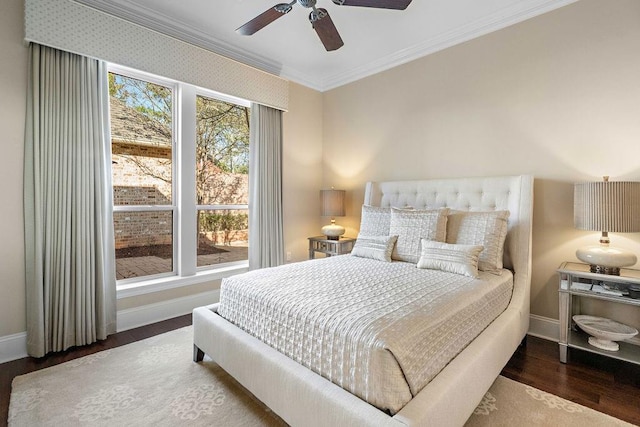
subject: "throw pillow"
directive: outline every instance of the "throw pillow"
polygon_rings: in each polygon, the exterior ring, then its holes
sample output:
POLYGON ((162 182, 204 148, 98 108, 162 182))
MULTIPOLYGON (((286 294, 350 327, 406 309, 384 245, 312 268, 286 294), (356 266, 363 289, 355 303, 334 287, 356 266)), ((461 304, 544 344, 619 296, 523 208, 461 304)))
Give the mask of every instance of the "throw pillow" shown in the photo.
POLYGON ((389 231, 391 212, 391 208, 376 207, 367 205, 363 205, 362 208, 361 221, 360 225, 359 236, 389 236, 389 231))
POLYGON ((351 252, 352 256, 367 258, 388 262, 392 262, 391 255, 394 247, 397 240, 397 236, 363 236, 359 235, 351 252))
POLYGON ((447 221, 447 229, 446 242, 454 244, 475 245, 482 245, 484 249, 479 258, 478 268, 482 271, 487 271, 496 274, 501 274, 503 266, 503 254, 504 244, 507 233, 509 211, 471 212, 455 211, 451 211, 447 221))
POLYGON ((420 255, 420 241, 423 239, 445 242, 447 215, 449 210, 446 208, 441 209, 413 210, 408 210, 392 208, 389 235, 397 235, 398 239, 394 250, 392 254, 392 259, 409 262, 416 263, 420 255))
POLYGON ((421 256, 417 264, 417 268, 434 269, 476 278, 478 275, 478 261, 479 255, 484 247, 480 245, 471 245, 449 244, 422 239, 422 245, 421 256))

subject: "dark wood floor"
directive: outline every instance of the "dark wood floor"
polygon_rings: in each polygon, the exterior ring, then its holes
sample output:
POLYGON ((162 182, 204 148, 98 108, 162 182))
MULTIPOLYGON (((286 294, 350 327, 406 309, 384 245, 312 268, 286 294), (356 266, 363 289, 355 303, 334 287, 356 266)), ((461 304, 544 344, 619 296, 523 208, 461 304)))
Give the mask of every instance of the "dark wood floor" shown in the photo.
POLYGON ((502 375, 512 379, 623 420, 636 425, 640 425, 640 366, 615 360, 588 352, 573 349, 569 349, 569 362, 565 364, 559 362, 559 352, 557 343, 529 336, 525 347, 520 347, 503 370, 502 375))
MULTIPOLYGON (((502 375, 634 424, 640 425, 640 366, 626 363, 575 350, 570 353, 570 364, 560 364, 558 357, 558 344, 534 337, 528 337, 526 345, 519 348, 503 371, 502 375)), ((191 314, 177 318, 116 334, 103 341, 87 347, 72 349, 62 353, 50 355, 41 359, 26 358, 6 363, 0 365, 0 425, 6 425, 12 380, 16 376, 51 366, 103 350, 127 344, 191 324, 191 314)))

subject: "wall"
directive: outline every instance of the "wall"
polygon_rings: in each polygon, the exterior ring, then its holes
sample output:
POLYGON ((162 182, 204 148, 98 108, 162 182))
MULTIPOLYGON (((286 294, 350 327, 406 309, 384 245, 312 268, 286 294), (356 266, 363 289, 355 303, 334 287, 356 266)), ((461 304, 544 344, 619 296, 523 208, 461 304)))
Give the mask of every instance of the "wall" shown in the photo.
POLYGON ((0 99, 0 127, 2 134, 0 145, 2 152, 0 159, 0 199, 3 205, 0 224, 0 235, 3 243, 0 247, 0 337, 24 331, 26 318, 25 310, 24 271, 24 262, 23 179, 23 147, 26 103, 28 51, 23 42, 23 0, 5 0, 0 3, 0 86, 2 95, 0 99))
POLYGON ((283 151, 283 189, 284 235, 285 251, 291 252, 291 261, 300 261, 308 258, 308 242, 306 237, 320 234, 321 222, 319 196, 322 183, 322 149, 323 133, 322 94, 316 91, 294 83, 290 83, 289 96, 289 111, 284 114, 283 151))
MULTIPOLYGON (((614 6, 598 0, 583 0, 544 15, 325 93, 324 108, 323 184, 346 188, 351 197, 345 221, 349 233, 355 233, 366 180, 377 180, 522 174, 533 174, 535 178, 532 303, 532 314, 558 319, 557 277, 554 271, 563 260, 575 260, 574 252, 577 247, 596 242, 598 233, 574 230, 572 220, 573 183, 582 180, 600 180, 602 175, 611 175, 613 180, 640 180, 640 24, 640 2, 633 0, 617 0, 614 6)), ((640 233, 612 236, 614 244, 640 253, 640 233)), ((636 311, 629 323, 640 325, 640 314, 636 311)))
MULTIPOLYGON (((0 165, 0 197, 3 203, 0 225, 0 234, 4 243, 0 246, 0 345, 7 336, 22 333, 26 328, 24 279, 23 206, 23 148, 27 82, 28 50, 24 42, 23 12, 24 0, 3 0, 0 5, 0 86, 2 93, 0 100, 0 129, 2 129, 0 165)), ((292 253, 292 260, 306 259, 306 237, 317 233, 316 227, 320 222, 318 195, 322 174, 322 97, 319 92, 292 84, 288 111, 284 116, 284 156, 285 250, 292 253)), ((191 295, 210 292, 220 287, 220 281, 201 284, 118 300, 118 311, 133 310, 146 304, 161 304, 172 299, 187 298, 191 295)))

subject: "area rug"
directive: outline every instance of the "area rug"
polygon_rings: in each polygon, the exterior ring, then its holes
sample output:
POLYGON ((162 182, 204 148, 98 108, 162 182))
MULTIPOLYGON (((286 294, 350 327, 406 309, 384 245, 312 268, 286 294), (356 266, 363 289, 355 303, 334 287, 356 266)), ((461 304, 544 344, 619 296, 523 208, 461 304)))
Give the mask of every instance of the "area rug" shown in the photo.
POLYGON ((530 426, 549 427, 553 426, 576 427, 634 426, 633 425, 554 395, 500 376, 495 381, 465 425, 465 427, 477 427, 502 426, 506 427, 523 426, 530 426))
MULTIPOLYGON (((192 327, 187 327, 131 344, 97 353, 52 367, 17 377, 13 380, 8 422, 11 427, 26 426, 201 426, 285 426, 287 425, 212 361, 206 359, 201 363, 192 363, 192 327)), ((499 376, 467 423, 468 427, 487 426, 626 426, 630 425, 614 418, 499 376)))

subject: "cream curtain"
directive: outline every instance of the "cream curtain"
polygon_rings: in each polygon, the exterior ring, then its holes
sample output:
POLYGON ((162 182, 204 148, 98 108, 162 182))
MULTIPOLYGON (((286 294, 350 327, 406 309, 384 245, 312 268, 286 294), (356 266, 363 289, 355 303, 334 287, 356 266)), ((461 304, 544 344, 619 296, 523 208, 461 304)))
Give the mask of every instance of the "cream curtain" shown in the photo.
POLYGON ((50 352, 91 343, 116 331, 115 276, 109 181, 107 165, 109 133, 108 128, 108 85, 105 65, 99 61, 31 43, 25 139, 25 175, 24 179, 27 321, 27 348, 30 355, 40 357, 50 352))
POLYGON ((282 264, 284 260, 282 200, 282 112, 278 110, 258 104, 252 104, 250 122, 250 183, 249 216, 249 268, 254 269, 275 266, 282 264))

